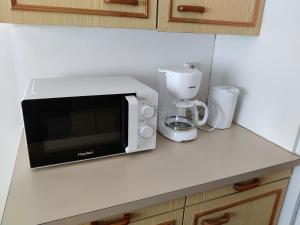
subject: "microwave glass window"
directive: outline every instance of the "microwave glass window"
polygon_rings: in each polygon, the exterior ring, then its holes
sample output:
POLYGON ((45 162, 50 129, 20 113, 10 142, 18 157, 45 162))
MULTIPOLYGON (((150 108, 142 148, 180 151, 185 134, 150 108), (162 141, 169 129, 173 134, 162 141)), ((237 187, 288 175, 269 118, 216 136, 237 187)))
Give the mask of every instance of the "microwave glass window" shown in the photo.
POLYGON ((113 143, 121 141, 121 112, 120 107, 103 108, 99 108, 95 105, 89 105, 94 108, 79 109, 75 109, 71 111, 62 111, 59 113, 55 112, 45 113, 44 116, 46 126, 46 139, 43 144, 45 152, 62 151, 70 149, 74 149, 74 147, 85 148, 89 146, 97 146, 97 145, 113 143))
POLYGON ((92 96, 57 98, 48 99, 26 100, 22 102, 23 113, 29 152, 31 153, 32 167, 41 166, 45 164, 53 164, 63 162, 103 156, 124 153, 128 143, 128 104, 125 97, 133 94, 121 94, 119 95, 110 95, 92 96))

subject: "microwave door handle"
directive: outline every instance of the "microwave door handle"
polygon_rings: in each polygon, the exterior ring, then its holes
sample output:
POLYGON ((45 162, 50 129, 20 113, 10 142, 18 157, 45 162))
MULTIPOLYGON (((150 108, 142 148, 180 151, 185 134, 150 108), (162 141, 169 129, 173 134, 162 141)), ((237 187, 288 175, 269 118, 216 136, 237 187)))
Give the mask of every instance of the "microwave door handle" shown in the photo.
POLYGON ((136 152, 137 150, 138 129, 138 101, 136 97, 134 96, 127 96, 125 97, 128 103, 128 145, 125 150, 127 153, 136 152))

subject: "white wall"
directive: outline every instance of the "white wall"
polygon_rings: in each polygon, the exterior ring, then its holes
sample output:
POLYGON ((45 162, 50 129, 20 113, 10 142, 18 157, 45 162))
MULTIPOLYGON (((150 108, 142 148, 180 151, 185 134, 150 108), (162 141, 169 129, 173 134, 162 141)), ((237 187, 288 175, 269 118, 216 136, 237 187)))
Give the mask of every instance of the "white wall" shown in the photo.
POLYGON ((7 25, 0 25, 0 69, 1 74, 0 81, 0 97, 1 103, 0 120, 1 124, 0 129, 1 156, 0 161, 0 220, 1 217, 12 171, 19 140, 21 123, 19 103, 22 97, 29 78, 34 77, 52 77, 82 75, 127 75, 134 76, 158 90, 157 75, 157 70, 160 66, 182 64, 186 61, 200 62, 205 75, 201 89, 201 95, 206 96, 208 91, 212 61, 215 37, 214 35, 203 35, 181 34, 159 33, 154 31, 138 30, 112 29, 70 27, 40 26, 7 25), (2 150, 5 154, 3 158, 2 150))
MULTIPOLYGON (((291 179, 290 184, 289 192, 288 193, 285 200, 286 202, 285 206, 283 210, 283 215, 287 214, 291 216, 292 218, 292 222, 294 222, 295 223, 290 225, 300 225, 300 166, 298 166, 294 169, 293 174, 294 179, 291 179), (294 211, 294 215, 290 213, 294 211), (296 204, 296 209, 295 207, 296 204)), ((299 155, 300 155, 300 125, 299 127, 297 140, 294 147, 294 152, 299 155)), ((286 220, 282 215, 282 217, 281 221, 286 222, 286 220)))
POLYGON ((151 86, 157 89, 157 69, 161 66, 177 64, 181 65, 186 61, 193 61, 200 62, 205 75, 201 91, 202 96, 207 95, 209 84, 215 35, 204 35, 161 33, 155 31, 137 30, 66 27, 42 26, 23 26, 15 25, 12 30, 12 41, 14 49, 14 59, 17 66, 16 71, 19 92, 19 96, 23 95, 24 85, 29 77, 42 77, 82 75, 127 75, 134 76, 151 86))
POLYGON ((12 169, 14 164, 16 153, 19 144, 19 140, 21 132, 21 122, 19 108, 17 102, 16 93, 17 95, 16 89, 13 65, 11 54, 11 50, 9 30, 9 25, 0 24, 0 141, 1 145, 0 150, 0 219, 1 222, 2 215, 1 211, 3 211, 12 173, 12 169))
POLYGON ((300 96, 300 59, 299 55, 300 49, 300 29, 297 28, 300 20, 300 15, 297 9, 300 7, 300 2, 296 0, 283 1, 279 0, 267 0, 266 5, 261 34, 259 37, 221 36, 217 36, 214 60, 212 85, 223 84, 225 83, 235 85, 241 88, 242 94, 236 121, 242 125, 274 142, 290 150, 292 150, 300 120, 300 106, 299 102, 300 96))
MULTIPOLYGON (((236 116, 236 122, 275 143, 291 151, 295 141, 300 120, 300 59, 299 55, 300 49, 300 31, 299 27, 300 15, 298 10, 300 6, 300 1, 296 0, 290 0, 286 1, 278 0, 267 0, 266 4, 261 33, 260 37, 222 36, 224 35, 217 36, 212 75, 212 85, 228 84, 236 86, 240 88, 242 92, 238 106, 236 116)), ((280 221, 280 225, 288 225, 293 211, 288 209, 293 207, 293 202, 286 201, 280 221)), ((290 190, 296 187, 290 186, 290 190)))

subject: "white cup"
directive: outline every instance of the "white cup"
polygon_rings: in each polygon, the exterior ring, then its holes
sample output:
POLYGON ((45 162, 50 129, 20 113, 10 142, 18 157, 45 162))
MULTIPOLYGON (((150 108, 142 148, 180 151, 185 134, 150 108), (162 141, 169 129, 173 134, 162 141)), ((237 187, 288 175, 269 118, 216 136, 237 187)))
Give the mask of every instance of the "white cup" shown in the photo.
POLYGON ((231 127, 232 122, 235 110, 238 97, 240 93, 239 89, 234 87, 228 86, 216 86, 211 89, 208 100, 209 115, 208 120, 209 125, 218 129, 226 129, 231 127))

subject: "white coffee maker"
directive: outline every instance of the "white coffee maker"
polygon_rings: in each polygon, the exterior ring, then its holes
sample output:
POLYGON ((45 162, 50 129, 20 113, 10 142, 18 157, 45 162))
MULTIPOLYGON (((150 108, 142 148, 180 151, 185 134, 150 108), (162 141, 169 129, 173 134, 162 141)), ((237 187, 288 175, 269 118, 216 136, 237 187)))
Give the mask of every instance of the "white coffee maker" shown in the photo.
POLYGON ((207 122, 208 114, 208 108, 204 102, 197 100, 189 100, 197 96, 201 83, 202 77, 202 73, 200 70, 196 69, 180 67, 175 67, 171 68, 162 68, 158 70, 161 74, 160 79, 159 108, 158 131, 164 136, 173 141, 180 142, 192 140, 197 138, 197 129, 207 122), (204 109, 204 114, 203 119, 199 120, 198 108, 204 109))

